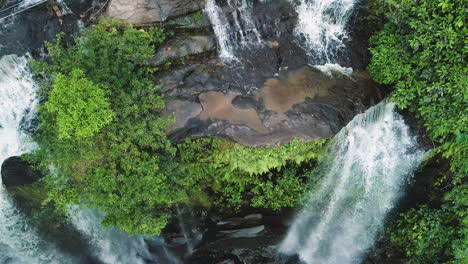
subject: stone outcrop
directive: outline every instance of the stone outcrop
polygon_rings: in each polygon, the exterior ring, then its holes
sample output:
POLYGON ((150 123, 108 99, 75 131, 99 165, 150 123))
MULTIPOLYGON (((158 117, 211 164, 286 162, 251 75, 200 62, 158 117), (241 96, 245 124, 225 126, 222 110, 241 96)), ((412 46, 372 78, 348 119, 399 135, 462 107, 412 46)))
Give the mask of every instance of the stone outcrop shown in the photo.
MULTIPOLYGON (((22 55, 28 52, 35 57, 43 56, 44 48, 44 41, 52 42, 58 33, 63 32, 66 34, 65 40, 70 40, 70 36, 77 33, 79 30, 78 19, 86 20, 86 16, 81 17, 92 4, 93 0, 66 0, 64 1, 71 12, 60 18, 44 3, 22 12, 15 15, 14 19, 8 18, 0 22, 0 57, 4 55, 13 54, 22 55)), ((2 16, 6 15, 5 11, 2 16)))
POLYGON ((31 184, 37 181, 42 177, 41 173, 33 168, 28 162, 17 156, 14 156, 9 158, 4 161, 1 167, 1 175, 3 184, 8 188, 27 185, 31 184))
MULTIPOLYGON (((271 264, 278 263, 278 257, 277 247, 283 238, 284 234, 287 229, 286 220, 288 212, 283 212, 285 215, 277 214, 260 214, 246 215, 241 217, 226 219, 215 221, 208 219, 204 226, 203 239, 196 246, 193 254, 184 259, 184 263, 196 264, 207 263, 254 263, 271 264)), ((298 264, 301 262, 292 259, 287 262, 289 264, 298 264)))
POLYGON ((106 16, 116 19, 122 20, 129 23, 138 24, 145 24, 165 21, 169 18, 176 17, 200 10, 203 7, 205 0, 111 0, 106 11, 106 16))

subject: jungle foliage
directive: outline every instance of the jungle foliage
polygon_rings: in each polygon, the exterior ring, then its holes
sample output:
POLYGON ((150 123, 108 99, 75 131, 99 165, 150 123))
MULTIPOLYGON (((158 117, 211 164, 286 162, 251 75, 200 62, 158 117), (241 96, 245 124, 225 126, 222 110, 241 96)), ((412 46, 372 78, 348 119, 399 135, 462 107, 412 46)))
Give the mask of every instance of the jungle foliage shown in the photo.
POLYGON ((387 21, 383 29, 371 39, 372 60, 369 68, 374 79, 380 83, 395 86, 391 98, 403 109, 408 109, 422 119, 430 135, 437 146, 435 151, 440 152, 451 161, 451 171, 438 181, 433 188, 442 188, 446 191, 440 206, 432 208, 428 205, 422 205, 403 214, 395 227, 390 230, 393 243, 401 248, 413 263, 467 263, 468 229, 468 190, 466 181, 468 172, 467 160, 468 138, 467 130, 468 112, 468 76, 466 39, 468 32, 466 17, 466 0, 378 0, 379 12, 387 21))

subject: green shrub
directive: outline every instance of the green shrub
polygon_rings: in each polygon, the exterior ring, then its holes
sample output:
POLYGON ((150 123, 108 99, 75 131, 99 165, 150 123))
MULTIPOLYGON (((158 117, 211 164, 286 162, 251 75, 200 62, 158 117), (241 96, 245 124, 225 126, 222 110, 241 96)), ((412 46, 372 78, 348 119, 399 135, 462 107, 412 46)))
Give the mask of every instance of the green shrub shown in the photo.
POLYGON ((412 209, 408 212, 401 215, 401 218, 393 228, 391 232, 391 238, 392 242, 402 248, 406 254, 410 259, 411 263, 425 263, 429 264, 432 263, 437 264, 442 263, 446 263, 448 259, 453 259, 452 243, 458 239, 456 231, 450 226, 451 214, 443 210, 429 209, 426 205, 416 209, 412 209))
POLYGON ((69 76, 58 74, 54 80, 53 89, 50 91, 48 100, 45 104, 45 110, 55 115, 59 138, 78 140, 88 137, 91 137, 98 132, 103 127, 111 122, 115 114, 110 108, 109 101, 106 96, 106 90, 98 86, 94 85, 92 81, 88 81, 81 70, 73 70, 69 76))

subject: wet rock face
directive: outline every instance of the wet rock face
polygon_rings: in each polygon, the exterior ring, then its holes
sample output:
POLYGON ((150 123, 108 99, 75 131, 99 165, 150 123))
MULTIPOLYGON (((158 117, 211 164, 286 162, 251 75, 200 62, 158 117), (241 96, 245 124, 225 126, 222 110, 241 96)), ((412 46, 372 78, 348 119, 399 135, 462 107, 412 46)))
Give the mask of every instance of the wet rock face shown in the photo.
POLYGON ((42 178, 42 174, 38 171, 33 169, 31 165, 26 161, 25 161, 20 157, 14 156, 9 158, 4 161, 1 167, 1 175, 3 184, 8 188, 27 185, 31 184, 37 181, 42 178))
POLYGON ((184 259, 184 263, 192 264, 249 263, 276 264, 280 263, 287 264, 300 263, 296 259, 292 259, 285 256, 279 256, 277 252, 277 246, 283 238, 284 234, 287 229, 286 222, 286 218, 278 214, 258 214, 238 216, 237 218, 230 218, 222 220, 214 221, 207 223, 204 227, 203 239, 195 248, 192 254, 184 259))
POLYGON ((52 41, 58 33, 63 32, 68 36, 78 32, 78 20, 81 13, 86 11, 92 4, 93 0, 65 0, 65 2, 72 12, 64 16, 60 20, 50 9, 46 3, 41 4, 25 11, 17 14, 13 17, 1 21, 0 26, 0 57, 4 55, 13 54, 22 55, 29 52, 34 56, 40 56, 43 51, 44 41, 52 41))
POLYGON ((145 24, 165 21, 169 18, 183 15, 200 10, 203 7, 205 0, 111 0, 107 9, 106 14, 109 17, 122 20, 129 23, 138 24, 145 24))
MULTIPOLYGON (((262 39, 262 44, 238 48, 233 52, 239 61, 232 63, 224 62, 217 58, 171 71, 159 77, 163 93, 167 96, 169 112, 178 119, 177 123, 171 126, 169 133, 172 139, 177 141, 187 137, 223 137, 245 145, 256 146, 273 146, 279 143, 286 143, 296 137, 309 141, 333 136, 357 114, 383 99, 385 94, 371 79, 365 68, 368 59, 363 52, 360 39, 354 39, 348 49, 343 51, 339 64, 345 67, 353 67, 354 73, 350 68, 340 73, 337 68, 327 66, 313 67, 313 60, 298 43, 294 32, 297 21, 297 13, 289 1, 280 0, 264 2, 254 2, 252 12, 262 39)), ((177 43, 195 42, 186 37, 186 41, 174 41, 170 53, 187 54, 178 50, 188 50, 185 44, 177 45, 177 43)), ((231 13, 235 11, 222 1, 219 2, 228 19, 233 19, 231 13)), ((237 22, 229 20, 230 25, 237 22)))
POLYGON ((177 38, 170 41, 163 47, 158 50, 157 54, 148 62, 153 66, 158 66, 175 59, 182 58, 187 56, 200 54, 214 49, 216 45, 213 36, 195 35, 197 36, 190 36, 183 38, 177 38))
POLYGON ((241 87, 237 88, 224 79, 223 68, 213 62, 207 65, 195 65, 174 73, 164 79, 165 86, 163 90, 169 97, 169 105, 179 121, 171 127, 170 133, 175 140, 193 136, 224 137, 246 145, 257 146, 273 146, 279 143, 287 143, 295 137, 300 137, 307 141, 330 137, 334 135, 356 115, 382 99, 383 95, 379 89, 370 79, 369 75, 364 72, 355 72, 352 76, 347 76, 337 72, 332 76, 326 74, 313 67, 306 66, 294 71, 288 71, 264 80, 260 87, 247 93, 243 91, 241 87), (174 106, 175 99, 178 105, 174 106))

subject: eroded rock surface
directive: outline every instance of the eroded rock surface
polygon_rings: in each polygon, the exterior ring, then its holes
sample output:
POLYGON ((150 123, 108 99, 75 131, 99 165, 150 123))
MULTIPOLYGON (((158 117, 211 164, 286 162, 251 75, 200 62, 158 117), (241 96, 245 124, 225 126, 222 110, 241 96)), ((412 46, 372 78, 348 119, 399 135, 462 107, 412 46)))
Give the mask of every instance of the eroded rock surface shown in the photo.
MULTIPOLYGON (((62 32, 66 34, 65 40, 70 40, 70 36, 79 32, 78 19, 86 20, 85 12, 92 4, 93 0, 64 0, 70 12, 59 19, 49 6, 45 3, 36 6, 19 13, 14 16, 2 20, 0 24, 0 56, 11 54, 23 55, 28 52, 35 57, 39 57, 44 51, 44 41, 52 42, 58 33, 62 32)), ((4 17, 10 13, 4 11, 1 15, 4 17)))
MULTIPOLYGON (((176 124, 172 125, 169 132, 172 139, 177 141, 187 137, 223 137, 245 145, 256 146, 273 146, 286 143, 296 137, 309 141, 333 136, 355 116, 384 98, 385 94, 371 79, 365 68, 368 59, 359 48, 360 39, 353 39, 349 49, 344 49, 336 65, 326 64, 311 59, 304 47, 300 46, 294 33, 297 22, 297 13, 289 1, 279 0, 265 3, 255 2, 252 6, 252 15, 258 27, 262 42, 248 47, 240 46, 233 51, 238 61, 228 63, 218 58, 209 57, 191 65, 184 64, 177 68, 158 76, 163 92, 168 99, 168 106, 177 120, 176 124), (316 64, 321 66, 310 66, 316 64)), ((212 44, 204 39, 194 39, 194 35, 171 40, 152 61, 157 64, 194 54, 206 54, 212 44), (197 45, 201 47, 189 48, 197 45)), ((227 15, 229 24, 236 24, 232 19, 233 6, 220 1, 223 10, 227 15)))
POLYGON ((349 76, 337 73, 332 76, 328 75, 313 67, 304 66, 297 70, 285 72, 276 77, 266 78, 260 88, 246 92, 240 87, 233 86, 230 82, 224 79, 225 71, 216 62, 210 64, 190 66, 163 79, 165 84, 164 90, 170 97, 177 98, 177 106, 172 110, 180 120, 171 129, 172 136, 178 138, 194 136, 224 137, 246 145, 257 146, 273 146, 278 143, 286 143, 296 137, 309 141, 333 136, 355 116, 382 99, 381 91, 370 79, 369 75, 365 72, 356 72, 349 76), (194 106, 200 104, 202 110, 194 106))
POLYGON ((166 21, 169 17, 176 17, 200 10, 203 7, 205 0, 111 0, 106 11, 106 15, 112 18, 122 20, 129 23, 138 24, 143 24, 166 21))

